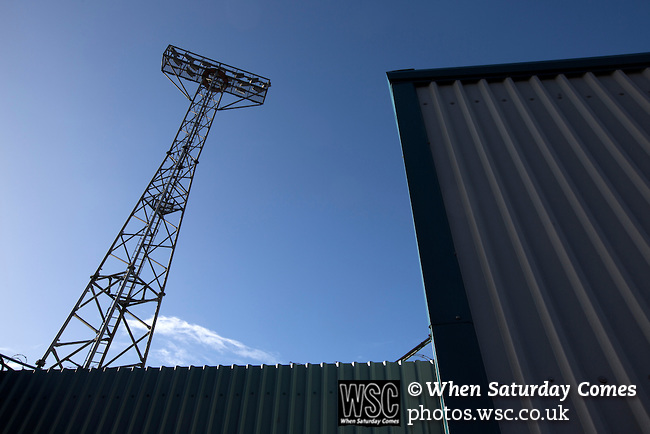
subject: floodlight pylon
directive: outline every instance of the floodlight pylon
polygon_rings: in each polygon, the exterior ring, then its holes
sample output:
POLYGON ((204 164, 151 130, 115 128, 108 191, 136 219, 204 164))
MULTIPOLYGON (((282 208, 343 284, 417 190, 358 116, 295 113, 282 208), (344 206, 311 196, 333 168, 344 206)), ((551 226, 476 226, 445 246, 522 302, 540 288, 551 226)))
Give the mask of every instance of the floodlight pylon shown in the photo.
POLYGON ((147 359, 179 233, 197 164, 215 115, 216 111, 262 105, 271 82, 268 79, 173 46, 169 45, 163 54, 161 70, 190 101, 190 105, 170 148, 162 162, 72 310, 44 355, 36 364, 40 368, 47 366, 54 369, 73 368, 97 368, 123 366, 144 367, 147 359), (192 98, 185 84, 198 85, 192 98))

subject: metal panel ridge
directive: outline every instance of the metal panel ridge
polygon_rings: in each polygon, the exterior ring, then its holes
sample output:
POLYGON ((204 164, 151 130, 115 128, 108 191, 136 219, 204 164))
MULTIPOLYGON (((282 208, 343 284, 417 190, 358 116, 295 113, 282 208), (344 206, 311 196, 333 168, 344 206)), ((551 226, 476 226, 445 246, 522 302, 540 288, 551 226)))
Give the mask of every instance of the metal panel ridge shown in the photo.
MULTIPOLYGON (((422 183, 424 166, 406 168, 424 277, 432 265, 422 257, 422 251, 440 249, 430 242, 430 231, 450 231, 462 276, 462 286, 447 289, 466 299, 481 352, 475 363, 483 365, 490 385, 569 386, 570 393, 565 401, 537 396, 493 396, 495 408, 550 411, 560 405, 569 409, 570 421, 501 421, 500 428, 503 433, 650 432, 650 219, 650 82, 650 53, 631 55, 522 64, 389 73, 406 163, 418 151, 420 160, 426 156, 439 186, 449 224, 446 228, 428 219, 421 206, 438 193, 422 183), (407 113, 398 99, 405 94, 394 89, 408 87, 418 96, 407 113), (409 137, 418 128, 424 128, 425 136, 414 143, 409 137)), ((445 366, 463 360, 462 343, 437 345, 435 319, 431 318, 441 380, 446 381, 445 366)), ((438 296, 437 283, 424 281, 429 310, 452 312, 458 308, 438 296)))

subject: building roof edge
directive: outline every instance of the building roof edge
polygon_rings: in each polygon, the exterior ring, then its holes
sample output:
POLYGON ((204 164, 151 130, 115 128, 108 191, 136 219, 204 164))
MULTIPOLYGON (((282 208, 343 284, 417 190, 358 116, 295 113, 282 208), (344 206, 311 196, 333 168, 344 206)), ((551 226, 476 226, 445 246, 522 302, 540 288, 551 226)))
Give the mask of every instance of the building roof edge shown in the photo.
POLYGON ((526 77, 534 75, 581 74, 587 72, 605 72, 620 69, 636 69, 650 66, 650 52, 594 57, 541 61, 473 66, 451 67, 431 69, 407 70, 397 70, 387 72, 389 83, 427 81, 452 81, 456 80, 471 81, 483 79, 503 79, 507 77, 526 77))

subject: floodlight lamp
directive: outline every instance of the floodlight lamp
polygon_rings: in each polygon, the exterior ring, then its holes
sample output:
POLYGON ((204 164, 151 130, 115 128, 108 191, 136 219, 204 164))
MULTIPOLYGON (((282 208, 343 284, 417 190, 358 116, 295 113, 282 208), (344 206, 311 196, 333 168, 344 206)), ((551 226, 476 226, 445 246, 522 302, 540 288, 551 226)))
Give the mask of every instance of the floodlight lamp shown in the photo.
POLYGON ((175 50, 170 46, 169 48, 173 62, 174 61, 179 67, 182 63, 181 59, 180 61, 180 56, 176 50, 175 50))

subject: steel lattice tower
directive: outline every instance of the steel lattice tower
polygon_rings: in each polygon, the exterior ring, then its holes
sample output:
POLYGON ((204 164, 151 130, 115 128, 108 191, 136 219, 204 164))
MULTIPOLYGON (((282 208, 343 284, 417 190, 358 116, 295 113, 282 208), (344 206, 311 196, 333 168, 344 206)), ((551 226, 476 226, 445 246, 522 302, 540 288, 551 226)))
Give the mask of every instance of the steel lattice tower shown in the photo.
POLYGON ((96 271, 42 359, 37 362, 37 367, 44 367, 50 358, 51 368, 61 369, 65 367, 97 368, 113 366, 131 366, 144 367, 147 358, 180 228, 197 164, 216 112, 222 110, 263 105, 270 83, 269 79, 206 58, 170 45, 163 54, 161 70, 191 102, 170 149, 96 271), (183 83, 188 82, 198 86, 192 98, 183 83))

